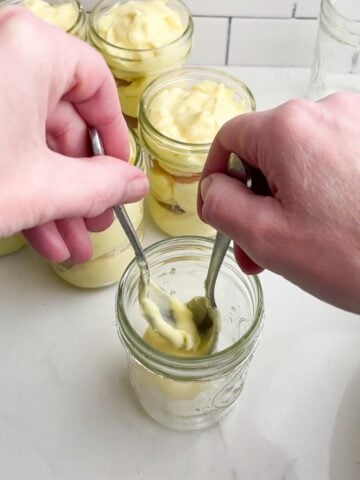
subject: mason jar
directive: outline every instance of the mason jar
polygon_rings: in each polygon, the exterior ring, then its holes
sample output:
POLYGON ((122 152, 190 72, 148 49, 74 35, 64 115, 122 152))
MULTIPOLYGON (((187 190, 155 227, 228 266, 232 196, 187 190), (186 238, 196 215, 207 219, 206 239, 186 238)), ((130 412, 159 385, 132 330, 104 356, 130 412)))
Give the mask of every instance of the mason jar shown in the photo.
POLYGON ((200 176, 212 142, 219 128, 227 121, 239 114, 255 110, 255 101, 252 94, 246 85, 238 79, 218 70, 203 68, 186 68, 159 77, 148 86, 142 95, 139 111, 139 132, 146 155, 147 169, 150 186, 150 193, 147 199, 150 214, 155 223, 162 231, 171 236, 191 235, 210 236, 214 235, 214 229, 200 220, 197 213, 197 194, 200 176))
POLYGON ((311 70, 310 91, 310 97, 315 100, 337 91, 351 91, 360 92, 360 0, 322 0, 320 11, 317 39, 314 58, 311 70))
POLYGON ((60 28, 68 33, 78 37, 84 40, 86 39, 86 14, 82 5, 78 0, 5 0, 2 6, 11 5, 20 5, 27 8, 45 21, 54 25, 60 28))
POLYGON ((19 233, 11 236, 10 237, 0 238, 0 256, 7 255, 15 252, 22 248, 25 244, 26 242, 23 236, 19 233))
POLYGON ((159 10, 159 1, 149 0, 101 0, 92 11, 89 18, 89 42, 102 54, 113 74, 117 85, 122 110, 129 124, 137 128, 138 106, 141 94, 147 85, 160 74, 183 66, 191 50, 193 33, 193 24, 190 11, 181 0, 166 0, 160 4, 167 11, 159 10), (137 8, 144 9, 141 15, 136 12, 137 8))
MULTIPOLYGON (((262 288, 258 277, 244 275, 236 263, 232 249, 228 249, 216 284, 215 297, 221 316, 221 325, 214 351, 204 356, 183 357, 162 352, 147 343, 144 339, 150 326, 141 314, 138 299, 139 270, 136 262, 132 261, 125 272, 119 284, 116 302, 118 334, 126 350, 129 378, 136 397, 146 412, 159 423, 167 427, 183 430, 201 429, 217 422, 227 414, 234 405, 244 386, 248 368, 259 340, 263 322, 264 309, 262 288)), ((150 268, 151 278, 157 283, 170 295, 174 295, 185 303, 196 295, 204 296, 204 282, 214 241, 201 237, 179 237, 163 240, 145 249, 150 268)))
MULTIPOLYGON (((66 261, 59 264, 50 264, 57 275, 67 282, 75 286, 83 288, 95 288, 107 286, 118 282, 124 270, 134 256, 134 252, 119 222, 115 218, 112 225, 102 232, 90 233, 91 241, 93 249, 93 253, 91 258, 88 262, 75 264, 70 261, 66 261)), ((140 239, 143 237, 143 199, 137 202, 125 205, 125 208, 140 239)), ((131 156, 129 161, 138 168, 144 169, 144 156, 135 132, 129 128, 130 148, 131 156)))

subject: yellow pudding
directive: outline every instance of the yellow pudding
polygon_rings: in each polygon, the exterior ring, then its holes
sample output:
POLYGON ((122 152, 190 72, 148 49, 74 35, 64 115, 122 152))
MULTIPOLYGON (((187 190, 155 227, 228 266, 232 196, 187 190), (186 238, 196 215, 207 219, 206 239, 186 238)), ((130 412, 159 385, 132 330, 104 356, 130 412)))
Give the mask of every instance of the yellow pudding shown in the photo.
MULTIPOLYGON (((111 226, 104 231, 90 234, 93 250, 92 258, 87 262, 80 264, 75 264, 71 262, 66 262, 51 265, 56 274, 67 282, 75 286, 83 288, 96 288, 112 284, 118 282, 123 272, 128 264, 134 256, 134 252, 119 222, 115 219, 111 226)), ((124 206, 136 231, 141 239, 143 235, 143 200, 124 206)), ((143 169, 143 154, 135 134, 131 129, 130 132, 130 145, 131 155, 130 162, 143 169)))
POLYGON ((139 115, 140 125, 140 134, 147 153, 148 173, 150 184, 150 194, 148 198, 149 211, 153 219, 160 229, 171 236, 188 235, 210 236, 214 234, 214 230, 200 220, 197 214, 197 195, 200 175, 206 159, 211 143, 222 125, 232 118, 255 109, 255 103, 251 93, 245 85, 237 79, 219 71, 209 69, 189 68, 161 76, 146 89, 141 100, 139 115))
POLYGON ((0 238, 0 256, 6 255, 17 251, 24 246, 26 242, 23 236, 19 233, 5 238, 0 238))
POLYGON ((56 26, 69 33, 79 37, 80 38, 85 39, 86 35, 86 16, 82 5, 76 0, 8 0, 5 4, 18 4, 24 6, 45 21, 56 26))
POLYGON ((123 112, 128 117, 136 119, 140 96, 149 83, 160 74, 182 66, 191 50, 193 27, 190 13, 186 6, 179 0, 123 0, 116 2, 109 0, 104 0, 95 7, 90 16, 89 23, 89 40, 102 54, 112 71, 117 83, 119 96, 123 112))

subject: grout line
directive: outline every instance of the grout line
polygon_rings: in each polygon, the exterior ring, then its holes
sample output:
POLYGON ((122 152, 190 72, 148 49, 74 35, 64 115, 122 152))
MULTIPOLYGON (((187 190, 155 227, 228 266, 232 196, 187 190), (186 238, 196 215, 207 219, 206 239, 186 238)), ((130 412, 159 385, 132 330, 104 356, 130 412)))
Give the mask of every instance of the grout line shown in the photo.
POLYGON ((293 5, 292 14, 292 18, 296 18, 297 4, 298 3, 294 3, 293 5))
POLYGON ((228 65, 229 58, 230 44, 231 29, 232 17, 229 17, 228 23, 227 36, 226 52, 225 57, 225 65, 228 65))

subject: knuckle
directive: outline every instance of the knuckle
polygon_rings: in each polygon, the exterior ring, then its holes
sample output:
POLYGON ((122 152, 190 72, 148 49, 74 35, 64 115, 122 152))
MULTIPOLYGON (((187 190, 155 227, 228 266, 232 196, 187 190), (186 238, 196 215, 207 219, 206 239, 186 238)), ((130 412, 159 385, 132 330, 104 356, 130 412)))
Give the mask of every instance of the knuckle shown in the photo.
POLYGON ((273 122, 272 123, 273 132, 276 136, 293 135, 298 134, 301 129, 308 120, 311 107, 310 103, 304 100, 295 99, 297 100, 292 100, 279 107, 274 114, 273 122))

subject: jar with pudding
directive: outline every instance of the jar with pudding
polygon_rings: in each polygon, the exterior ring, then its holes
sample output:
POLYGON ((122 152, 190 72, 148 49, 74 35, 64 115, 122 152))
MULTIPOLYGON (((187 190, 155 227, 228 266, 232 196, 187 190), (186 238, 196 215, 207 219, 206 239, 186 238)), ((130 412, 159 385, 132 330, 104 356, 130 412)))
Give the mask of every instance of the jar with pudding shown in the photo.
MULTIPOLYGON (((217 422, 230 412, 244 387, 247 371, 260 337, 264 315, 263 294, 259 279, 255 276, 248 276, 241 272, 234 258, 232 249, 229 248, 220 271, 215 290, 215 296, 220 315, 220 321, 216 341, 211 351, 201 350, 181 350, 159 335, 143 317, 138 299, 139 270, 136 261, 131 261, 119 284, 116 304, 118 333, 126 351, 129 376, 136 397, 146 412, 159 423, 170 428, 185 430, 201 429, 217 422)), ((197 295, 204 296, 204 284, 213 244, 213 240, 200 237, 179 237, 163 240, 145 249, 150 268, 152 280, 163 288, 172 298, 176 297, 185 303, 197 295)))
POLYGON ((142 95, 139 111, 139 132, 146 154, 150 191, 148 198, 149 213, 156 224, 164 233, 172 236, 189 235, 212 236, 215 232, 210 226, 203 223, 197 215, 197 194, 200 175, 212 142, 217 132, 224 123, 237 115, 255 110, 255 102, 252 94, 246 85, 239 80, 221 71, 203 68, 188 68, 160 76, 149 85, 142 95))
POLYGON ((0 256, 2 256, 10 254, 15 252, 22 248, 26 243, 26 242, 23 236, 19 233, 11 236, 10 237, 0 238, 0 256))
MULTIPOLYGON (((95 288, 107 286, 118 282, 126 267, 134 256, 134 252, 119 222, 115 219, 111 226, 104 231, 90 234, 93 250, 92 258, 87 262, 79 264, 75 264, 69 261, 58 264, 51 264, 52 268, 58 276, 68 283, 81 288, 95 288)), ((143 200, 134 203, 125 205, 126 210, 139 237, 143 238, 143 200)), ((131 156, 129 161, 134 165, 140 168, 144 169, 144 156, 136 135, 132 129, 129 129, 130 145, 131 156)))
POLYGON ((66 32, 85 40, 86 38, 86 14, 82 5, 78 0, 6 0, 4 5, 20 5, 28 9, 45 21, 54 25, 60 28, 66 32))
POLYGON ((147 85, 160 74, 183 66, 190 52, 192 46, 193 28, 192 18, 189 10, 181 0, 101 0, 92 11, 89 18, 89 41, 103 56, 111 70, 116 81, 122 110, 129 124, 137 128, 138 107, 141 94, 147 85))

